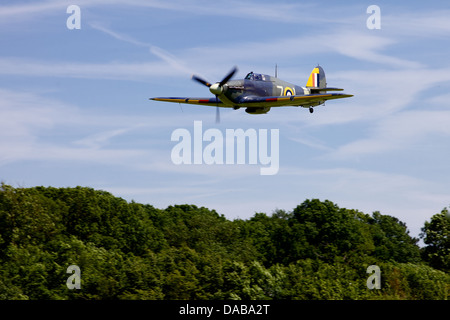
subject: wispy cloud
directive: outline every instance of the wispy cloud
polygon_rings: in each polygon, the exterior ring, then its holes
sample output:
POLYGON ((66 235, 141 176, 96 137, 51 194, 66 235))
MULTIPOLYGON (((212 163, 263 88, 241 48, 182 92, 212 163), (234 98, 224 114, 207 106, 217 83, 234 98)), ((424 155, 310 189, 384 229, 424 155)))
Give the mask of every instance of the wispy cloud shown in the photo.
MULTIPOLYGON (((257 19, 271 21, 297 22, 300 18, 305 21, 318 21, 318 18, 313 18, 304 10, 312 6, 305 5, 281 3, 272 3, 232 1, 214 1, 216 2, 192 1, 187 2, 180 0, 171 1, 153 0, 77 0, 75 4, 83 8, 81 9, 99 7, 129 7, 153 9, 183 12, 193 15, 200 16, 211 15, 251 19, 257 19)), ((67 0, 49 0, 38 3, 21 3, 10 5, 0 5, 0 23, 10 23, 18 20, 23 21, 36 19, 43 16, 55 14, 59 12, 65 13, 65 9, 75 2, 67 0)))
POLYGON ((119 33, 114 31, 113 30, 102 25, 98 23, 92 23, 88 24, 94 29, 102 32, 113 37, 114 38, 118 40, 133 44, 133 45, 150 48, 153 45, 143 42, 139 41, 128 35, 119 33))
POLYGON ((57 103, 51 99, 47 99, 31 93, 0 89, 0 111, 2 115, 0 118, 0 127, 2 127, 2 134, 0 137, 0 163, 3 163, 25 158, 27 154, 32 154, 35 145, 37 141, 37 133, 49 130, 57 123, 59 119, 63 119, 72 109, 66 105, 57 103))
POLYGON ((9 75, 49 77, 61 77, 74 78, 97 79, 136 80, 140 81, 151 79, 152 77, 179 76, 180 72, 189 75, 194 73, 185 63, 173 55, 163 49, 153 45, 137 40, 130 36, 116 32, 99 24, 91 24, 92 28, 102 32, 120 41, 147 48, 149 53, 149 61, 152 56, 158 59, 147 62, 125 63, 117 62, 87 63, 68 61, 53 61, 51 62, 20 58, 0 57, 0 74, 9 75))
POLYGON ((177 70, 170 68, 158 61, 129 63, 112 62, 98 63, 85 63, 81 62, 57 61, 50 62, 33 59, 13 58, 6 58, 4 57, 0 59, 0 74, 7 75, 15 75, 29 77, 59 77, 74 78, 97 79, 136 80, 138 81, 147 80, 157 76, 171 76, 178 75, 177 70))
POLYGON ((388 46, 393 45, 398 41, 388 37, 369 34, 367 31, 361 32, 346 31, 341 31, 331 36, 327 35, 321 36, 320 35, 318 41, 324 44, 327 49, 358 60, 361 60, 383 65, 391 66, 397 68, 418 68, 423 66, 422 63, 401 58, 386 53, 382 53, 388 46))
POLYGON ((0 138, 0 165, 22 161, 81 161, 103 163, 126 163, 125 159, 136 161, 152 152, 152 144, 148 145, 148 149, 130 148, 126 146, 120 147, 115 146, 107 148, 109 140, 128 133, 143 126, 143 117, 136 116, 127 118, 83 113, 77 107, 58 100, 45 98, 38 94, 29 92, 0 89, 0 127, 2 127, 2 134, 0 138), (88 136, 86 132, 92 132, 92 128, 98 132, 88 136), (78 131, 73 135, 69 134, 75 127, 78 131))
POLYGON ((4 5, 0 6, 0 17, 2 17, 1 21, 9 23, 15 19, 20 19, 22 20, 39 16, 37 15, 47 14, 50 12, 54 12, 55 10, 68 7, 61 1, 43 1, 39 3, 22 3, 10 5, 4 5))
POLYGON ((74 144, 85 147, 93 149, 98 149, 107 145, 110 141, 112 139, 119 136, 131 131, 134 128, 122 128, 118 129, 110 130, 94 134, 76 141, 74 141, 74 144))
MULTIPOLYGON (((216 70, 217 61, 230 65, 237 63, 247 65, 263 64, 267 66, 267 61, 285 60, 294 58, 315 61, 317 55, 326 55, 330 57, 336 54, 359 61, 369 62, 380 67, 389 67, 397 69, 415 69, 425 67, 421 62, 406 59, 389 52, 391 48, 402 41, 391 37, 382 36, 367 32, 369 30, 356 31, 346 28, 340 28, 329 32, 320 32, 314 35, 292 36, 268 39, 261 41, 245 41, 225 44, 215 47, 195 47, 187 49, 181 56, 191 64, 207 66, 209 70, 216 70), (239 56, 235 56, 236 48, 239 48, 239 56), (202 65, 197 61, 202 58, 202 65)), ((298 74, 294 75, 292 70, 283 70, 283 76, 297 78, 298 74)))
MULTIPOLYGON (((107 63, 54 62, 50 63, 31 59, 0 58, 0 74, 32 76, 50 76, 83 78, 136 79, 140 80, 154 76, 171 76, 183 74, 188 75, 207 69, 208 77, 215 78, 223 75, 223 65, 250 64, 257 62, 267 64, 267 59, 283 59, 297 57, 311 57, 318 54, 331 54, 336 53, 357 60, 366 61, 384 66, 407 69, 416 69, 424 67, 422 63, 401 58, 383 52, 390 46, 394 46, 399 40, 375 35, 362 31, 356 31, 345 29, 309 36, 277 38, 258 42, 250 42, 222 44, 216 47, 195 47, 180 49, 177 56, 158 46, 138 40, 127 34, 118 32, 99 23, 89 23, 90 27, 110 36, 119 41, 148 49, 149 57, 158 58, 159 61, 128 63, 113 62, 107 63), (239 58, 235 54, 236 48, 239 48, 239 58), (309 47, 306 51, 304 43, 309 47), (160 60, 166 63, 161 65, 160 60), (219 67, 217 61, 221 62, 219 67)), ((286 71, 285 75, 289 78, 291 71, 286 71)))
POLYGON ((416 39, 419 37, 435 37, 447 40, 450 33, 450 22, 448 18, 450 14, 450 10, 448 9, 437 10, 430 6, 429 10, 418 12, 409 12, 405 10, 399 10, 393 14, 384 14, 382 19, 383 27, 388 30, 390 34, 405 37, 408 39, 416 39))
POLYGON ((392 115, 379 121, 370 132, 369 137, 358 139, 340 147, 329 155, 334 158, 343 159, 349 159, 361 156, 366 156, 376 154, 386 154, 386 152, 397 151, 416 147, 422 144, 422 141, 428 141, 433 140, 438 136, 450 138, 450 111, 433 111, 423 110, 421 111, 406 111, 392 115))
POLYGON ((137 40, 130 36, 125 34, 119 33, 97 23, 93 23, 89 25, 93 28, 111 36, 120 41, 130 43, 137 46, 144 47, 148 48, 149 52, 153 55, 159 58, 168 64, 171 69, 174 70, 189 74, 195 73, 187 67, 186 64, 176 57, 160 47, 137 40))
POLYGON ((104 114, 100 111, 83 111, 78 107, 59 100, 46 98, 36 93, 0 89, 0 126, 3 130, 0 139, 0 166, 21 161, 33 161, 51 163, 84 163, 121 166, 147 173, 151 172, 161 174, 181 174, 187 176, 217 177, 216 179, 231 179, 238 177, 258 175, 260 166, 225 166, 194 165, 180 166, 173 164, 170 158, 171 149, 176 143, 170 140, 170 132, 185 123, 192 125, 195 118, 191 115, 176 114, 169 118, 151 113, 147 116, 140 114, 124 116, 104 114))

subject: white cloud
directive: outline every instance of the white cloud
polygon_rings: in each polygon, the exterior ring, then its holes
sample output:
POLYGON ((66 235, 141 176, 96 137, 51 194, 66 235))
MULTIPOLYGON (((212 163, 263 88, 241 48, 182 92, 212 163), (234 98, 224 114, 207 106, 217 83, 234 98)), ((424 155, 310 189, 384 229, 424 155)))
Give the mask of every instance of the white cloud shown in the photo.
POLYGON ((404 37, 416 39, 417 41, 417 37, 427 37, 425 38, 434 37, 444 39, 448 39, 448 35, 450 32, 450 22, 448 18, 450 14, 450 9, 445 9, 437 10, 431 6, 429 10, 420 12, 420 13, 407 10, 402 11, 401 9, 392 14, 388 13, 382 15, 382 29, 386 29, 392 34, 404 37))
POLYGON ((384 49, 390 45, 394 45, 397 41, 391 38, 371 34, 366 31, 361 32, 345 31, 339 31, 331 36, 327 35, 318 37, 318 41, 323 43, 331 51, 335 51, 345 56, 360 60, 367 61, 378 64, 398 68, 417 68, 422 67, 422 64, 418 62, 412 61, 386 54, 381 53, 384 49))
POLYGON ((38 94, 0 89, 0 125, 3 130, 0 140, 0 166, 21 161, 83 163, 124 166, 131 170, 156 173, 181 174, 188 176, 216 177, 216 179, 232 179, 236 177, 259 175, 260 165, 221 166, 197 165, 173 165, 170 156, 171 148, 177 143, 170 140, 170 130, 189 123, 192 130, 194 116, 179 114, 171 117, 154 115, 145 116, 135 115, 105 114, 101 111, 82 111, 79 107, 54 99, 45 98, 38 94), (132 138, 138 135, 137 142, 132 138))
POLYGON ((111 36, 120 41, 127 42, 137 46, 144 47, 148 48, 150 53, 155 56, 166 62, 168 66, 174 70, 185 73, 191 74, 195 73, 181 61, 178 58, 161 48, 147 43, 142 42, 133 38, 128 35, 122 34, 105 27, 97 23, 92 23, 91 26, 95 29, 105 33, 111 36))
POLYGON ((51 99, 48 99, 32 93, 26 92, 20 92, 4 89, 0 89, 0 108, 2 116, 0 118, 0 126, 3 132, 0 138, 7 140, 11 137, 21 137, 26 138, 32 135, 33 131, 48 129, 53 126, 58 119, 63 118, 68 111, 71 110, 69 106, 57 102, 51 99))
POLYGON ((83 113, 75 106, 53 99, 44 98, 38 94, 27 92, 22 92, 0 89, 0 126, 2 130, 0 137, 0 165, 24 160, 51 161, 81 161, 120 164, 127 159, 131 160, 148 155, 151 150, 137 150, 122 148, 108 149, 103 147, 113 138, 141 127, 144 120, 142 117, 127 117, 101 116, 90 113, 83 113), (77 139, 84 131, 89 132, 93 129, 99 132, 87 137, 77 139), (74 136, 69 135, 70 131, 74 131, 74 136), (114 128, 109 130, 104 128, 114 128))
POLYGON ((74 144, 92 149, 98 149, 108 144, 110 140, 114 138, 124 134, 132 130, 134 128, 122 128, 118 129, 110 130, 94 134, 76 141, 74 141, 74 144))
POLYGON ((4 21, 10 22, 16 19, 23 19, 35 17, 41 14, 47 14, 55 10, 68 7, 60 1, 42 1, 44 2, 36 3, 19 4, 9 5, 4 5, 0 7, 0 17, 2 17, 1 21, 6 22, 4 21))
MULTIPOLYGON (((232 66, 236 64, 248 64, 275 58, 307 57, 312 55, 325 53, 330 54, 337 53, 358 60, 367 61, 399 69, 408 69, 412 71, 401 79, 390 78, 391 90, 405 82, 418 79, 410 75, 418 69, 423 69, 422 64, 382 53, 388 46, 395 45, 396 41, 390 38, 374 35, 364 31, 355 31, 348 29, 341 29, 330 33, 297 37, 290 36, 279 39, 267 39, 261 42, 250 42, 223 44, 217 47, 196 47, 181 49, 176 56, 159 47, 135 39, 129 35, 120 33, 97 23, 90 23, 91 27, 111 36, 120 41, 127 42, 137 46, 147 47, 153 57, 157 57, 158 61, 127 63, 116 62, 104 63, 84 63, 69 61, 50 62, 27 59, 0 58, 0 74, 11 75, 32 76, 85 78, 135 80, 146 80, 153 77, 178 76, 182 73, 187 74, 208 72, 207 78, 219 79, 232 66), (234 54, 239 47, 239 58, 234 54)), ((289 81, 290 77, 298 79, 298 74, 294 74, 294 70, 289 70, 284 73, 289 81)), ((365 83, 375 76, 379 79, 380 75, 369 72, 365 83)), ((384 75, 384 83, 389 83, 385 79, 396 72, 391 70, 384 75)), ((304 74, 305 82, 309 74, 304 74)), ((416 80, 415 85, 421 83, 416 80)))
POLYGON ((11 58, 0 58, 0 74, 7 75, 16 75, 28 77, 58 77, 75 78, 96 79, 135 80, 148 80, 158 76, 173 76, 178 75, 177 71, 168 67, 160 62, 124 63, 110 62, 112 63, 92 63, 70 62, 50 62, 27 59, 11 58))
MULTIPOLYGON (((187 2, 179 0, 172 1, 148 0, 77 0, 76 4, 82 8, 103 7, 115 6, 119 7, 123 6, 127 7, 148 8, 176 11, 187 13, 194 15, 211 15, 251 19, 259 19, 269 21, 284 21, 297 22, 299 19, 311 21, 322 21, 322 19, 317 17, 312 19, 309 14, 305 13, 305 9, 313 9, 317 6, 301 4, 273 3, 230 1, 217 1, 213 2, 200 0, 187 2)), ((49 0, 39 3, 31 3, 8 5, 0 6, 0 14, 1 20, 9 22, 19 19, 26 20, 49 14, 54 14, 59 10, 63 11, 74 1, 49 0)))
MULTIPOLYGON (((395 114, 412 108, 416 109, 421 108, 428 110, 434 106, 445 103, 446 96, 435 96, 427 94, 432 88, 437 87, 445 88, 446 83, 450 83, 450 68, 431 69, 426 67, 416 69, 389 69, 367 70, 355 70, 343 71, 327 76, 327 80, 332 77, 345 85, 345 92, 355 94, 352 98, 329 102, 325 105, 326 111, 319 117, 306 118, 305 125, 310 126, 320 126, 334 124, 357 123, 366 124, 368 128, 389 117, 396 119, 395 114)), ((403 128, 401 122, 397 126, 392 125, 394 131, 403 128)))
MULTIPOLYGON (((356 60, 365 61, 388 67, 393 67, 397 69, 415 69, 424 67, 422 63, 405 59, 391 54, 383 53, 401 41, 394 38, 371 33, 366 30, 358 31, 347 28, 339 28, 331 32, 319 33, 314 35, 286 36, 280 38, 264 39, 264 41, 252 41, 246 40, 239 43, 222 44, 218 47, 203 46, 187 49, 183 56, 190 64, 201 65, 197 60, 201 59, 204 67, 205 63, 210 66, 203 69, 214 69, 218 61, 230 65, 234 63, 251 64, 270 61, 276 59, 309 57, 319 54, 327 54, 332 55, 336 53, 356 60), (239 56, 234 55, 238 47, 239 56)), ((291 77, 298 78, 298 75, 292 76, 289 70, 283 73, 291 77)), ((304 75, 306 81, 308 75, 304 75)))
POLYGON ((386 154, 386 152, 405 150, 417 147, 423 141, 433 141, 437 136, 450 138, 450 111, 406 111, 391 115, 377 122, 374 127, 370 131, 369 137, 358 139, 341 146, 327 156, 337 159, 351 159, 356 157, 377 154, 386 154))

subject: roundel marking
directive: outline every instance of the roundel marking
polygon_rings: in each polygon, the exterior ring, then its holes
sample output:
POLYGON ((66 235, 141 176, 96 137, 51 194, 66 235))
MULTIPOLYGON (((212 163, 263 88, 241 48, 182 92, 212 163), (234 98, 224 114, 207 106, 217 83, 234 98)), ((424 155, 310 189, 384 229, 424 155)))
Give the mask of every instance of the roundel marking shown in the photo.
POLYGON ((289 87, 285 87, 284 92, 284 96, 289 96, 294 95, 294 94, 293 90, 289 87))

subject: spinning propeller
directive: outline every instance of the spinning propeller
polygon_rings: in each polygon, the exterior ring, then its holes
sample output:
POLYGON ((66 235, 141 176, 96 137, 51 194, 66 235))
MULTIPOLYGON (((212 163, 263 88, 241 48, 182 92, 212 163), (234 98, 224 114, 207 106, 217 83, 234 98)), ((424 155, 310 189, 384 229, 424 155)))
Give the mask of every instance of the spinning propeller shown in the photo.
POLYGON ((222 93, 223 93, 224 88, 223 90, 225 84, 231 79, 238 70, 236 66, 219 82, 215 82, 217 83, 212 84, 199 77, 195 75, 192 76, 192 80, 194 80, 208 87, 211 93, 215 95, 216 99, 217 106, 216 109, 216 123, 220 123, 220 113, 218 105, 218 95, 222 93))

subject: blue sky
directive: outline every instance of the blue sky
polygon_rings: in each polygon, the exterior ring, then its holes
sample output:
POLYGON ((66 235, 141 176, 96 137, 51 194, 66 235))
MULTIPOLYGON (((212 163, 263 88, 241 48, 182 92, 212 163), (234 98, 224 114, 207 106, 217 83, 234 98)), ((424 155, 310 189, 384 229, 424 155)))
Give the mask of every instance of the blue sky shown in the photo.
POLYGON ((0 11, 0 179, 7 184, 28 187, 40 185, 60 187, 87 186, 112 192, 116 196, 164 208, 169 205, 187 203, 214 209, 228 218, 250 218, 256 212, 270 213, 276 209, 292 210, 295 206, 310 198, 328 199, 343 207, 358 209, 369 214, 377 210, 405 221, 413 236, 417 236, 425 220, 449 205, 450 75, 450 5, 444 1, 394 3, 390 1, 361 2, 311 1, 169 1, 119 0, 59 1, 2 1, 0 11), (273 75, 277 63, 279 78, 304 86, 310 72, 319 63, 325 69, 329 86, 340 87, 355 97, 330 102, 317 108, 313 114, 302 108, 275 108, 265 115, 250 115, 241 110, 221 109, 221 124, 215 124, 215 108, 149 101, 148 97, 163 96, 210 97, 208 89, 189 79, 193 72, 213 82, 218 81, 236 64, 239 68, 236 79, 251 71, 273 75), (275 176, 260 176, 258 165, 174 165, 170 157, 172 148, 171 133, 178 128, 192 130, 195 120, 202 121, 204 129, 278 129, 280 136, 280 170, 275 176), (73 3, 81 8, 81 30, 68 30, 66 8, 73 3), (381 30, 371 30, 366 27, 367 7, 374 4, 381 8, 381 30))

